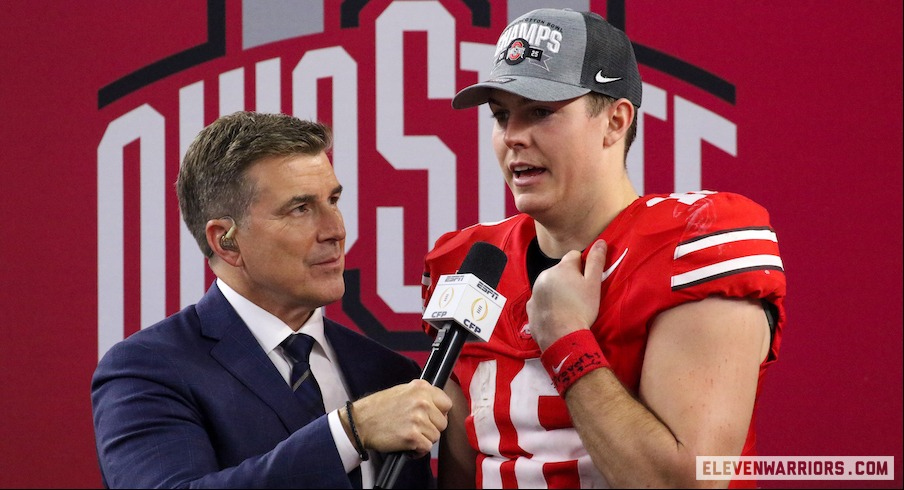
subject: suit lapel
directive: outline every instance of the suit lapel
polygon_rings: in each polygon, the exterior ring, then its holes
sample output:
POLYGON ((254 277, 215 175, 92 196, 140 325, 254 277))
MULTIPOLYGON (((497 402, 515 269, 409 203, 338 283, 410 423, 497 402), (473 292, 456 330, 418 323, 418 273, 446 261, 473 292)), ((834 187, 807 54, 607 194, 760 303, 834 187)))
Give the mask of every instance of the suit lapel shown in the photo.
MULTIPOLYGON (((414 361, 403 362, 398 354, 367 338, 324 317, 324 328, 325 334, 333 348, 347 385, 351 399, 354 400, 383 389, 399 384, 405 383, 417 377, 418 368, 414 361)), ((407 488, 415 481, 410 478, 416 477, 420 474, 414 468, 402 472, 397 483, 398 488, 407 488)), ((383 463, 383 454, 372 452, 374 466, 378 475, 383 463)), ((409 462, 409 466, 413 467, 422 463, 409 462)))
POLYGON ((355 400, 367 394, 366 379, 362 379, 361 372, 364 365, 368 360, 368 356, 363 355, 366 351, 357 346, 354 338, 348 335, 348 330, 324 317, 324 333, 335 353, 340 370, 346 383, 350 399, 355 400))
POLYGON ((197 306, 202 334, 218 340, 210 352, 211 356, 246 387, 272 408, 284 424, 289 432, 294 432, 315 418, 303 408, 287 384, 248 328, 214 283, 197 306))
MULTIPOLYGON (((209 354, 247 388, 274 410, 289 432, 294 432, 317 417, 302 405, 247 327, 214 283, 196 306, 201 326, 202 335, 217 341, 209 354)), ((412 367, 400 364, 397 354, 365 337, 324 317, 324 332, 335 352, 351 398, 355 400, 369 394, 412 379, 412 373, 406 369, 412 367)))
POLYGON ((324 327, 325 335, 332 346, 349 391, 350 397, 354 400, 383 389, 409 381, 417 375, 408 369, 417 369, 412 360, 410 365, 401 363, 398 354, 363 336, 324 317, 324 327))

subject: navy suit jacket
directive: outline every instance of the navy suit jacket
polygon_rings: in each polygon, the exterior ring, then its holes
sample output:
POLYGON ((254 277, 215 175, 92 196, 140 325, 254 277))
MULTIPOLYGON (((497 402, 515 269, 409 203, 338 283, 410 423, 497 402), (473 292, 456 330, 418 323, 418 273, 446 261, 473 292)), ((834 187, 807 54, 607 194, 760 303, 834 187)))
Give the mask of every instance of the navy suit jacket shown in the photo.
MULTIPOLYGON (((104 486, 112 487, 351 488, 351 484, 340 459, 325 416, 316 416, 306 411, 244 323, 214 283, 199 302, 116 344, 100 361, 92 379, 91 393, 97 449, 104 486)), ((330 320, 324 319, 325 335, 332 346, 353 399, 417 378, 421 372, 414 361, 330 320)), ((426 488, 435 486, 429 456, 407 462, 395 488, 426 488)))

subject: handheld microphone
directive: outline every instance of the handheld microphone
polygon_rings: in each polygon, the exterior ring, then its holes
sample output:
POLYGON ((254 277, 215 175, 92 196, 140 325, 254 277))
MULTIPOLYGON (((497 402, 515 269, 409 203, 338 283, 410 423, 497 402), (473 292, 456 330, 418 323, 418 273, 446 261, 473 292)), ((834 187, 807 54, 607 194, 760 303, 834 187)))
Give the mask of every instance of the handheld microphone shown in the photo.
MULTIPOLYGON (((471 334, 488 342, 507 298, 495 291, 507 262, 507 257, 504 252, 494 245, 484 242, 475 242, 469 250, 457 274, 440 276, 422 318, 438 330, 431 352, 424 367, 421 378, 440 388, 444 387, 465 342, 471 334)), ((387 455, 374 488, 385 489, 392 488, 408 458, 405 453, 398 452, 387 455)))

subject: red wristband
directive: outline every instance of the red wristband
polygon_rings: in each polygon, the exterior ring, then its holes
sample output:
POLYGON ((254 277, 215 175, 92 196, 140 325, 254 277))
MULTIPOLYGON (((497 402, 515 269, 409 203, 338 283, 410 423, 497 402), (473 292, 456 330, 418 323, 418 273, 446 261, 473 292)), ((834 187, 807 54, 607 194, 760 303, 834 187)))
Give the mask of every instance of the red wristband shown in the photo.
POLYGON ((547 348, 541 355, 541 362, 550 376, 560 396, 564 397, 567 390, 579 379, 593 370, 611 365, 603 354, 594 334, 589 330, 578 330, 559 339, 547 348))

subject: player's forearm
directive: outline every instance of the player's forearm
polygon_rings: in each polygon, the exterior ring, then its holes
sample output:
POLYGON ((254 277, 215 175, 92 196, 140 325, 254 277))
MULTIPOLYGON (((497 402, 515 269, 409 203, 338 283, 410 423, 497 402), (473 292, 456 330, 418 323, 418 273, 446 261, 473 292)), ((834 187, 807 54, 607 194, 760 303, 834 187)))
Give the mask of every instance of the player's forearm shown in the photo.
POLYGON ((473 488, 476 483, 476 462, 477 454, 469 444, 465 427, 465 421, 469 411, 469 405, 460 387, 455 381, 450 379, 447 383, 444 390, 452 401, 452 407, 447 414, 448 424, 440 439, 439 444, 437 483, 438 488, 473 488))
POLYGON ((476 452, 467 444, 466 437, 463 431, 451 430, 447 429, 443 434, 440 440, 438 459, 437 485, 439 489, 447 488, 474 488, 476 480, 476 452))
POLYGON ((696 455, 694 449, 683 445, 659 419, 629 393, 610 369, 597 369, 582 378, 572 386, 566 394, 566 399, 573 422, 594 463, 613 488, 636 487, 671 488, 682 488, 724 486, 728 481, 711 481, 697 480, 695 466, 696 455))

